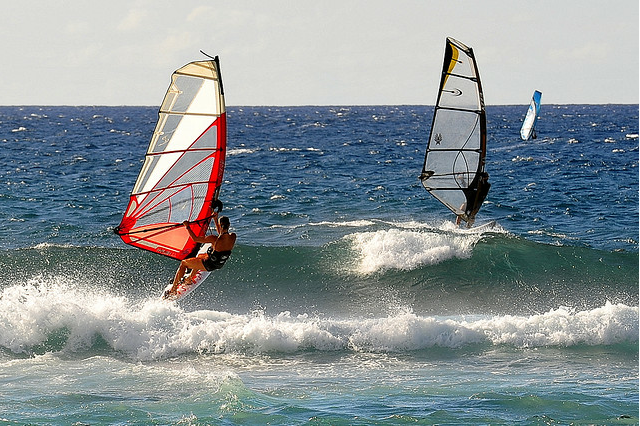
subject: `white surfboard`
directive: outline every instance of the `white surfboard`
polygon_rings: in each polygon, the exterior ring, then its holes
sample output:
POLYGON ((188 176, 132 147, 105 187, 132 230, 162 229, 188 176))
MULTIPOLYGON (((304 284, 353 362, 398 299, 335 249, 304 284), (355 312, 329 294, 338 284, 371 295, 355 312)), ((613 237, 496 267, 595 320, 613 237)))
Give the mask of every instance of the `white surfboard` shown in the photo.
POLYGON ((466 233, 480 233, 488 231, 490 231, 495 228, 497 224, 495 220, 492 220, 492 221, 476 226, 469 228, 462 228, 462 227, 457 230, 457 232, 466 233))
MULTIPOLYGON (((185 280, 189 276, 189 272, 185 274, 185 276, 181 283, 176 287, 176 293, 164 298, 165 292, 171 289, 172 285, 171 283, 165 288, 161 297, 163 300, 174 301, 179 301, 185 297, 194 290, 209 276, 210 272, 205 270, 199 270, 194 276, 192 281, 185 280)), ((198 252, 198 254, 206 253, 211 244, 204 244, 198 252)))

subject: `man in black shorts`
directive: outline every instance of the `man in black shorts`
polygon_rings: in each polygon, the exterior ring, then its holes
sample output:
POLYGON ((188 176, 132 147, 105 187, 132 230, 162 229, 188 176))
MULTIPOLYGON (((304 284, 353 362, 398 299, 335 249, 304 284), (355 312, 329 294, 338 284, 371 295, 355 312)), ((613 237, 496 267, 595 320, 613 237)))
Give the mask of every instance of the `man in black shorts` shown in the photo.
POLYGON ((229 257, 236 241, 236 234, 229 232, 230 223, 228 217, 224 216, 218 217, 218 212, 213 212, 213 218, 218 235, 210 235, 202 237, 196 236, 190 228, 187 221, 183 222, 190 236, 195 242, 203 244, 211 242, 211 246, 206 254, 201 254, 195 257, 189 258, 182 260, 179 268, 174 278, 172 288, 165 293, 165 298, 175 293, 176 288, 183 278, 187 269, 191 269, 191 274, 184 280, 189 281, 199 270, 205 270, 210 271, 222 268, 226 261, 229 257))

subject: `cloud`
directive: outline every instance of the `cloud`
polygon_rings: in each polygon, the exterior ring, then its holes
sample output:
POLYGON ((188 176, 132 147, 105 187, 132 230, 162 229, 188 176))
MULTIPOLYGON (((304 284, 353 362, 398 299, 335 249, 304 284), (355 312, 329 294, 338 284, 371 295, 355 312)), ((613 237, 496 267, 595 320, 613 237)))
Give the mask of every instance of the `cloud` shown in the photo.
POLYGON ((145 10, 137 9, 133 9, 128 12, 126 17, 118 24, 117 29, 120 31, 131 31, 140 28, 142 24, 147 16, 147 12, 145 10))
POLYGON ((609 49, 606 43, 594 42, 579 47, 575 49, 570 53, 573 59, 591 63, 595 63, 600 62, 606 60, 609 52, 615 52, 615 49, 609 49))
POLYGON ((64 28, 66 34, 73 36, 81 36, 85 34, 90 34, 92 28, 88 22, 68 22, 64 28))
POLYGON ((214 16, 214 8, 211 6, 199 6, 192 10, 186 18, 187 22, 195 22, 204 19, 208 17, 214 16))

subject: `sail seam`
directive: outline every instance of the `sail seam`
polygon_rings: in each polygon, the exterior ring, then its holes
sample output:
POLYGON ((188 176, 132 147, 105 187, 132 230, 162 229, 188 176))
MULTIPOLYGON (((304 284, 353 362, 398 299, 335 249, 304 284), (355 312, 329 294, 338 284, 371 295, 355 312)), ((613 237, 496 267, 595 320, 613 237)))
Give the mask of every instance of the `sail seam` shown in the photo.
POLYGON ((160 110, 159 113, 162 114, 182 115, 183 116, 198 116, 215 117, 219 117, 223 114, 222 113, 218 114, 204 113, 182 112, 167 110, 160 110))
POLYGON ((201 78, 206 80, 219 81, 219 78, 217 78, 214 76, 208 77, 210 76, 205 76, 191 73, 181 72, 177 71, 173 73, 176 75, 187 76, 192 77, 201 78))
POLYGON ((439 152, 472 152, 481 153, 482 151, 481 149, 455 148, 446 148, 442 149, 438 148, 427 148, 427 151, 430 152, 438 151, 439 152))

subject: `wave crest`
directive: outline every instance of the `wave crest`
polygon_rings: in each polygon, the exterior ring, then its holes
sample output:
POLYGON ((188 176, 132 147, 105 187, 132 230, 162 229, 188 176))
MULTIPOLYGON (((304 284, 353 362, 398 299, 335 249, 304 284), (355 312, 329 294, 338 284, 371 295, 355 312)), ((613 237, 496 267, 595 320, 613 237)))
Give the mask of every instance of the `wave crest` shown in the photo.
POLYGON ((434 265, 455 258, 464 259, 471 257, 473 246, 483 237, 481 233, 470 234, 456 233, 421 232, 395 229, 350 234, 344 238, 352 242, 353 248, 359 255, 359 260, 356 267, 358 273, 368 274, 389 269, 410 270, 425 265, 434 265))
POLYGON ((609 303, 593 310, 577 311, 562 307, 540 315, 522 316, 460 316, 446 317, 417 315, 407 310, 379 318, 324 318, 305 314, 293 316, 287 311, 271 317, 263 311, 241 314, 204 310, 188 313, 175 304, 152 299, 135 302, 119 296, 70 288, 61 283, 32 283, 4 288, 0 298, 1 348, 17 354, 32 354, 51 352, 113 351, 137 360, 154 360, 196 353, 288 353, 311 350, 324 351, 395 352, 422 350, 437 347, 456 349, 471 345, 509 345, 517 348, 591 346, 638 343, 638 307, 609 303))

